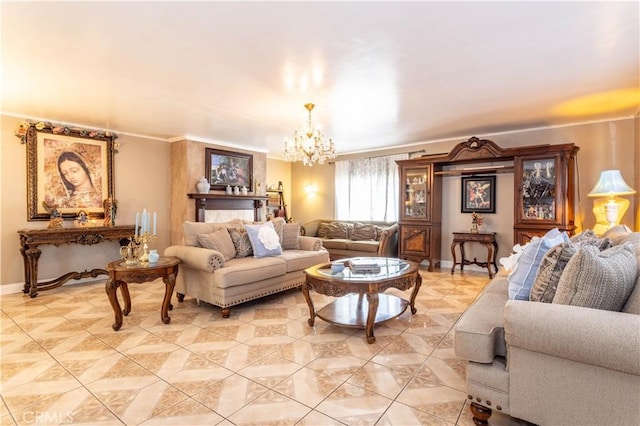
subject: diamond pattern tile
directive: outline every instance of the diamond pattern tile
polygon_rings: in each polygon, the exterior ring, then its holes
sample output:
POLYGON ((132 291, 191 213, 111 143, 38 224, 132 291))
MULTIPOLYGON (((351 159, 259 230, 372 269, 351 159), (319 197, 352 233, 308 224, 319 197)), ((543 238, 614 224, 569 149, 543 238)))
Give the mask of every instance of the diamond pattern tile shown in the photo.
MULTIPOLYGON (((104 281, 71 285, 40 293, 34 300, 22 294, 3 295, 0 304, 0 397, 0 425, 44 424, 131 425, 354 425, 472 425, 465 390, 465 365, 453 355, 452 326, 488 281, 486 274, 471 272, 449 274, 449 269, 430 273, 422 270, 423 284, 416 300, 417 315, 407 312, 375 328, 376 343, 367 344, 363 330, 332 325, 317 318, 314 327, 308 326, 309 311, 301 292, 296 289, 233 307, 229 319, 222 319, 219 308, 188 298, 180 304, 174 298, 170 324, 163 324, 158 315, 165 289, 161 281, 130 286, 132 310, 117 333, 111 329, 114 316, 104 291, 104 281)), ((495 412, 490 424, 505 426, 526 424, 495 412)), ((318 309, 334 299, 314 294, 314 303, 318 309)), ((389 293, 408 298, 409 294, 390 288, 389 293)))

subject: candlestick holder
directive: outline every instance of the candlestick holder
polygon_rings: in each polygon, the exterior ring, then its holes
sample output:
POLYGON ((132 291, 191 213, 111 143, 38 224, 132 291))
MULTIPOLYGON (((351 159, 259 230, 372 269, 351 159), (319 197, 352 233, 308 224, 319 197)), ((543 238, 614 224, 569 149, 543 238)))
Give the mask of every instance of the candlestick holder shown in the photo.
POLYGON ((134 237, 138 245, 142 245, 142 252, 137 260, 142 263, 149 263, 149 249, 148 245, 151 241, 155 240, 156 236, 146 232, 136 237, 134 237))

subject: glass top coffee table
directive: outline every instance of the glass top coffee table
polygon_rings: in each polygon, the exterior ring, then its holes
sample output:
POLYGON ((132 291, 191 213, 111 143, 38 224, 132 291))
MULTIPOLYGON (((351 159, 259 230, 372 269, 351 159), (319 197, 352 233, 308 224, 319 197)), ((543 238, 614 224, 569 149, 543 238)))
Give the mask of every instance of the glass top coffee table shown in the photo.
POLYGON ((365 329, 368 343, 375 343, 374 325, 399 317, 410 305, 412 314, 416 314, 415 299, 422 282, 417 263, 401 259, 376 257, 360 257, 341 260, 314 266, 305 270, 306 280, 302 287, 302 291, 310 311, 309 325, 313 327, 316 316, 330 323, 346 326, 365 329), (339 298, 316 312, 310 294, 311 289, 320 294, 339 298), (409 301, 393 295, 382 293, 390 287, 405 290, 414 287, 409 301), (339 265, 344 265, 344 269, 338 273, 339 265))

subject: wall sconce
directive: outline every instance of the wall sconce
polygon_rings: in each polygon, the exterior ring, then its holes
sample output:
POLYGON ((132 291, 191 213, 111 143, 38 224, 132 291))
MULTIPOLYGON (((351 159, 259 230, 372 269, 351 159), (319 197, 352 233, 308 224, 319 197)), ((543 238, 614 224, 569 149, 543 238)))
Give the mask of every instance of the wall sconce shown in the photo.
MULTIPOLYGON (((627 199, 616 197, 622 195, 631 195, 636 193, 624 180, 619 170, 606 170, 601 172, 598 181, 587 196, 592 198, 599 197, 607 197, 607 200, 602 200, 594 202, 594 214, 598 222, 598 216, 604 214, 607 224, 607 229, 619 224, 630 203, 627 199)), ((598 234, 598 230, 594 227, 594 231, 598 234)))
POLYGON ((310 183, 309 183, 305 185, 305 193, 308 195, 315 194, 316 192, 316 188, 314 184, 310 183))

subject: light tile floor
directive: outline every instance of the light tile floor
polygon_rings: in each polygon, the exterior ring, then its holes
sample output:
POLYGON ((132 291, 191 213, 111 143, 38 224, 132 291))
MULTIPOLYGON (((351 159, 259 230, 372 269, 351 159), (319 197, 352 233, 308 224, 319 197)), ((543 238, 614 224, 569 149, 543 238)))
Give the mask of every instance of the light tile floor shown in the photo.
MULTIPOLYGON (((345 425, 472 425, 465 390, 465 364, 453 356, 453 325, 489 280, 485 273, 467 272, 450 275, 448 269, 432 273, 422 271, 423 285, 417 298, 417 315, 408 313, 375 328, 376 342, 368 345, 362 330, 330 325, 317 318, 314 328, 308 326, 309 311, 300 290, 293 290, 234 307, 231 318, 222 319, 219 308, 187 298, 183 304, 175 301, 170 324, 162 324, 159 312, 165 285, 159 280, 150 283, 129 285, 133 306, 120 331, 112 331, 114 316, 104 291, 104 282, 64 286, 38 295, 34 300, 20 293, 1 297, 1 394, 0 425, 46 424, 129 425, 345 425)), ((492 425, 522 425, 519 421, 495 412, 490 420, 492 425)), ((334 299, 312 293, 316 309, 334 299)), ((391 289, 406 298, 410 294, 391 289)))

